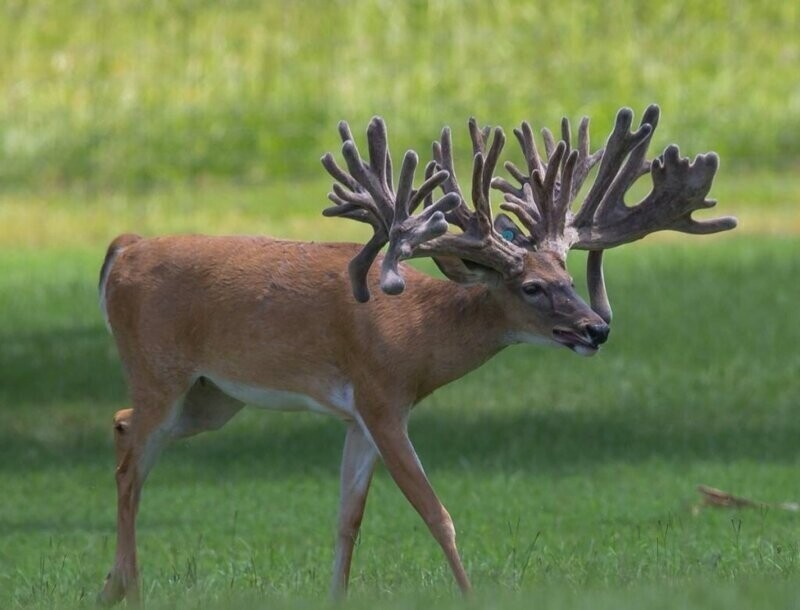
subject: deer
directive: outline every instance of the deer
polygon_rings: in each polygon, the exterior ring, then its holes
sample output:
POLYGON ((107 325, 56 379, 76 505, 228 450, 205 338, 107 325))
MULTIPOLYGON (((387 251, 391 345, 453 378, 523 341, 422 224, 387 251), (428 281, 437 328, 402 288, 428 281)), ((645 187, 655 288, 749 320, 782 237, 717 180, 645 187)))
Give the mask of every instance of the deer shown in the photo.
POLYGON ((589 118, 582 118, 574 144, 568 119, 562 119, 560 139, 543 129, 544 154, 540 153, 528 121, 514 130, 526 164, 523 170, 509 160, 504 165, 514 183, 494 174, 506 139, 502 128, 480 128, 473 118, 468 124, 473 153, 470 206, 455 173, 451 132, 446 126, 434 143, 421 186, 413 186, 420 157, 412 150, 406 151, 395 183, 385 121, 373 117, 367 128, 368 161, 362 158, 347 122, 338 124, 346 170, 328 153, 321 160, 334 182, 324 214, 368 224, 374 232, 365 244, 291 241, 261 236, 180 235, 145 238, 127 233, 111 241, 99 276, 101 310, 115 341, 128 386, 130 406, 114 415, 117 500, 116 557, 99 596, 101 603, 140 602, 135 526, 143 484, 162 450, 172 441, 222 427, 247 404, 265 409, 315 411, 341 419, 346 427, 340 474, 340 497, 331 590, 334 597, 344 596, 373 471, 380 460, 440 546, 461 592, 469 592, 470 582, 458 552, 454 522, 429 481, 406 430, 411 411, 424 397, 478 367, 509 345, 542 343, 564 347, 582 356, 594 355, 608 339, 612 314, 603 273, 603 251, 663 230, 705 235, 735 228, 733 216, 696 221, 691 214, 716 204, 707 197, 719 164, 716 153, 700 154, 691 162, 673 144, 649 162, 645 155, 659 119, 659 106, 650 105, 634 130, 632 110, 621 108, 603 148, 590 152, 589 118), (579 295, 565 265, 568 251, 588 250, 586 268, 589 304, 579 295), (644 175, 651 176, 652 189, 640 202, 628 206, 624 194, 644 175), (436 278, 407 264, 406 259, 430 257, 445 278, 436 278), (491 189, 503 193, 502 212, 494 218, 490 203, 491 189), (574 204, 594 166, 597 175, 579 205, 574 204))

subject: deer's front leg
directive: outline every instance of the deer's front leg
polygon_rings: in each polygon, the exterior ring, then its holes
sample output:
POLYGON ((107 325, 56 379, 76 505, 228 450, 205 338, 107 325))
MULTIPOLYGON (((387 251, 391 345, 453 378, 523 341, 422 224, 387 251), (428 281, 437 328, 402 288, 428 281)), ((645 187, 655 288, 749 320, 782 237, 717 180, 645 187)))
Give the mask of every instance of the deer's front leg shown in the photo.
POLYGON ((413 446, 407 434, 406 419, 401 420, 385 412, 372 418, 367 423, 367 427, 382 458, 390 474, 400 489, 425 522, 433 536, 442 547, 459 587, 464 594, 470 591, 471 585, 462 564, 456 545, 456 532, 450 515, 438 498, 429 481, 413 446))
POLYGON ((341 491, 337 538, 331 592, 334 597, 342 597, 347 589, 354 544, 357 538, 362 520, 368 491, 377 457, 377 451, 358 423, 352 422, 348 429, 344 447, 341 468, 341 491))

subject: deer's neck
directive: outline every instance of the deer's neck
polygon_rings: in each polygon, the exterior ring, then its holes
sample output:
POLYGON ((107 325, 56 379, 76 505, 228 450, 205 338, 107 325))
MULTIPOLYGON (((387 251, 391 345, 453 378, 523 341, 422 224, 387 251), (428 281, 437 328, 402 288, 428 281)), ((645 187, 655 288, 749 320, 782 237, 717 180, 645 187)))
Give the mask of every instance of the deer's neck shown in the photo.
POLYGON ((424 345, 425 358, 420 362, 418 399, 477 368, 507 345, 508 331, 503 311, 489 289, 482 286, 461 286, 451 282, 435 281, 426 284, 416 296, 421 299, 420 308, 424 316, 424 324, 420 324, 425 336, 420 338, 424 345))

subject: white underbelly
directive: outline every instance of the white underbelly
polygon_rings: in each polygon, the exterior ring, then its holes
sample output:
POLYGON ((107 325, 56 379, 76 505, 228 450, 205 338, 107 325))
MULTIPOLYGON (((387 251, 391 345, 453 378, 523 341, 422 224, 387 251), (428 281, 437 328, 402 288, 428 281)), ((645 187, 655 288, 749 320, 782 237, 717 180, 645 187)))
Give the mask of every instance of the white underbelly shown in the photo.
POLYGON ((355 417, 355 409, 352 385, 347 382, 333 389, 324 404, 305 394, 280 390, 245 384, 209 375, 204 375, 226 394, 246 404, 265 409, 284 411, 312 411, 350 418, 355 417))

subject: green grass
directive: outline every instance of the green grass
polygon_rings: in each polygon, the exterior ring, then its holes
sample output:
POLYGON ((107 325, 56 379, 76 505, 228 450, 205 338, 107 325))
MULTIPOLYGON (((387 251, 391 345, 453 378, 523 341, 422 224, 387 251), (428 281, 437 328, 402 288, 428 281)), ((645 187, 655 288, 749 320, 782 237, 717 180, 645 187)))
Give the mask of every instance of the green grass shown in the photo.
POLYGON ((460 128, 469 115, 510 128, 524 118, 553 127, 562 116, 592 115, 596 143, 606 136, 618 106, 630 105, 640 112, 649 102, 661 103, 665 115, 653 148, 675 141, 692 154, 715 148, 726 162, 741 168, 795 168, 800 158, 800 97, 797 92, 800 10, 790 1, 677 1, 645 4, 613 0, 599 4, 570 0, 553 3, 518 0, 385 2, 378 0, 283 2, 181 0, 173 2, 66 0, 6 0, 0 9, 0 179, 3 188, 78 185, 132 189, 217 177, 264 184, 276 176, 318 175, 317 158, 336 144, 335 122, 345 117, 361 128, 373 113, 385 116, 399 144, 425 149, 445 122, 460 128))
MULTIPOLYGON (((608 278, 616 315, 612 339, 599 358, 581 359, 566 351, 522 346, 507 350, 483 368, 426 399, 412 418, 412 434, 431 478, 456 521, 464 559, 478 591, 474 607, 527 607, 531 600, 544 607, 642 607, 668 607, 670 599, 701 607, 746 607, 766 595, 776 608, 797 602, 792 590, 800 571, 800 515, 773 510, 691 512, 697 483, 705 483, 768 502, 797 500, 800 425, 796 416, 800 331, 793 321, 799 294, 798 238, 743 237, 701 242, 659 243, 609 253, 608 278)), ((124 386, 112 344, 96 309, 95 278, 103 248, 0 250, 0 509, 0 607, 66 607, 93 597, 112 559, 115 512, 110 417, 125 402, 124 386)), ((177 444, 166 453, 145 487, 139 532, 145 594, 154 607, 318 606, 327 592, 337 500, 337 466, 344 428, 336 421, 309 415, 280 415, 247 410, 222 431, 177 444)), ((370 607, 378 598, 389 607, 460 606, 439 550, 411 509, 382 470, 372 491, 353 573, 354 607, 370 607)))

